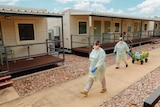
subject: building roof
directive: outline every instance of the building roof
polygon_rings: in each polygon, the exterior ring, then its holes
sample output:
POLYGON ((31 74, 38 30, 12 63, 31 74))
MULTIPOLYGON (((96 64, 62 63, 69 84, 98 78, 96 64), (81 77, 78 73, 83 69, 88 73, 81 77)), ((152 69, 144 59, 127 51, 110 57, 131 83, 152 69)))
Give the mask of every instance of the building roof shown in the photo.
POLYGON ((103 12, 95 12, 91 11, 79 10, 73 9, 69 9, 65 11, 70 11, 70 14, 73 15, 85 15, 99 17, 103 17, 114 18, 127 19, 136 20, 140 20, 155 21, 160 21, 160 18, 155 18, 141 17, 133 16, 122 14, 109 13, 103 12))
POLYGON ((46 9, 42 9, 28 8, 20 7, 8 6, 0 5, 0 15, 3 16, 30 16, 45 17, 62 17, 62 14, 55 13, 51 13, 47 12, 47 10, 46 9))

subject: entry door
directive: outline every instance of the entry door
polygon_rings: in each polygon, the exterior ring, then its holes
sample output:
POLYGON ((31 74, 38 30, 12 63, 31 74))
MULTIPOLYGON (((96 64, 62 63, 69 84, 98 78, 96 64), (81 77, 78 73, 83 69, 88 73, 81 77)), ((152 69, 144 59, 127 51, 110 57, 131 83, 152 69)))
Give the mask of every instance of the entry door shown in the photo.
POLYGON ((138 32, 139 26, 137 22, 135 22, 134 25, 134 33, 133 38, 138 38, 139 34, 138 32))
POLYGON ((97 40, 101 41, 101 21, 94 21, 94 39, 97 40))
POLYGON ((134 31, 135 33, 138 32, 138 23, 135 23, 134 26, 134 31))
POLYGON ((110 21, 105 21, 105 27, 104 32, 106 33, 110 32, 110 21))
POLYGON ((103 42, 110 42, 110 37, 110 36, 112 36, 107 33, 110 32, 110 25, 111 27, 110 21, 105 21, 104 26, 104 30, 103 39, 102 37, 103 42))

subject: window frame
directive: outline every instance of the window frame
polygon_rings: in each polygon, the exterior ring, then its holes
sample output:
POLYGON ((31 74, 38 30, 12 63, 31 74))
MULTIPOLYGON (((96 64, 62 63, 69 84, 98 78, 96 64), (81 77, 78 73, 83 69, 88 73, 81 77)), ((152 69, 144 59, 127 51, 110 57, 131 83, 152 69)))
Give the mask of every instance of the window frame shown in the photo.
POLYGON ((156 30, 158 28, 158 24, 156 22, 155 27, 156 30))
POLYGON ((79 35, 83 35, 87 34, 87 25, 88 25, 87 21, 82 21, 78 21, 78 33, 79 35), (84 33, 80 33, 80 22, 84 22, 83 23, 85 22, 86 24, 86 32, 84 33))
POLYGON ((36 32, 35 28, 36 30, 35 23, 34 21, 15 21, 16 37, 16 42, 19 44, 24 44, 31 43, 35 43, 36 41, 36 32), (20 40, 19 30, 19 26, 18 25, 21 24, 32 24, 33 26, 34 36, 34 40, 20 40))
POLYGON ((146 24, 144 24, 144 31, 147 31, 148 29, 148 25, 146 24))

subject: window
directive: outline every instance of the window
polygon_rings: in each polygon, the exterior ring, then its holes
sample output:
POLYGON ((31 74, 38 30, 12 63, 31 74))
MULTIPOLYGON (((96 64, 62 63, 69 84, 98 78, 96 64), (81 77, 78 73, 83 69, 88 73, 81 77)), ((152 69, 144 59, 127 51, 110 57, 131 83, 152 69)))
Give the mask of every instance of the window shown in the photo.
POLYGON ((131 32, 131 24, 128 24, 127 31, 130 32, 131 32))
POLYGON ((155 26, 155 29, 157 29, 157 23, 155 26))
POLYGON ((3 46, 3 43, 2 32, 1 21, 0 23, 0 45, 3 46))
POLYGON ((87 23, 85 22, 79 22, 79 34, 86 34, 87 32, 87 23))
POLYGON ((147 24, 144 24, 144 31, 148 30, 147 29, 147 24))
POLYGON ((19 33, 19 37, 20 41, 33 40, 35 39, 34 34, 34 29, 33 24, 18 24, 19 33))
POLYGON ((115 32, 119 32, 119 23, 115 23, 115 32))

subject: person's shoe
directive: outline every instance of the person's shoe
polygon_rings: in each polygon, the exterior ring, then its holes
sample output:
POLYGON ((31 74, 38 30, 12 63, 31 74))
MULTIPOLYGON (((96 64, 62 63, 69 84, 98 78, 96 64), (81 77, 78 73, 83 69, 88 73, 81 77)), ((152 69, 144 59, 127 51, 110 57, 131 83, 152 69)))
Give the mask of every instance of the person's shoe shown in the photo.
POLYGON ((86 95, 84 96, 88 96, 88 92, 83 90, 84 91, 82 91, 79 93, 86 95))
POLYGON ((126 64, 126 67, 128 67, 128 64, 126 64))
POLYGON ((103 89, 99 92, 101 93, 105 93, 107 90, 108 89, 103 89))
POLYGON ((117 69, 119 69, 119 67, 114 68, 117 69))

